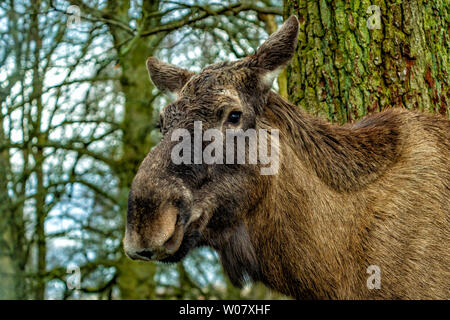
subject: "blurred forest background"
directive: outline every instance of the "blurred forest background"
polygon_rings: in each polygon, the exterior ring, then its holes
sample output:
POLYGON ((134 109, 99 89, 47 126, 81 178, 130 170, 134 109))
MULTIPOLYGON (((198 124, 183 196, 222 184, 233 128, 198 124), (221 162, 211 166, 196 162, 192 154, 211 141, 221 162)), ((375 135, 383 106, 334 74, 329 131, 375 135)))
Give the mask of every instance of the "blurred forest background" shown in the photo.
POLYGON ((254 1, 146 0, 0 0, 0 299, 271 299, 286 298, 259 285, 249 285, 242 289, 234 288, 223 274, 216 252, 208 249, 195 250, 181 263, 170 265, 132 261, 125 257, 121 246, 129 187, 141 161, 160 138, 156 125, 158 111, 168 100, 149 82, 145 61, 148 55, 193 71, 200 71, 204 66, 218 61, 238 59, 251 53, 292 13, 300 19, 299 47, 290 67, 280 75, 275 88, 282 95, 312 113, 342 124, 391 106, 419 109, 449 117, 449 1, 342 1, 258 0, 254 1), (367 10, 372 5, 379 9, 367 10))

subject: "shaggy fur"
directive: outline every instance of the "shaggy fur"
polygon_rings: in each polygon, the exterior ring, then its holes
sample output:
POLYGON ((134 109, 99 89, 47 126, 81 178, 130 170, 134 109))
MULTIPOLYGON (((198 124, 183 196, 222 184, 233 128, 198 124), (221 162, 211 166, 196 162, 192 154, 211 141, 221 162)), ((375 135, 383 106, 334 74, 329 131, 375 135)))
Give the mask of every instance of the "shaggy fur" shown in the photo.
POLYGON ((162 140, 145 158, 134 180, 130 197, 125 245, 127 252, 141 248, 157 252, 156 259, 168 262, 180 261, 192 248, 206 245, 218 250, 225 271, 237 287, 248 279, 262 282, 271 288, 296 298, 321 299, 450 299, 450 122, 432 115, 401 110, 390 110, 372 115, 352 125, 335 126, 306 114, 270 90, 271 82, 292 57, 297 42, 298 20, 292 17, 251 56, 235 62, 226 62, 207 67, 199 74, 193 74, 150 58, 148 65, 151 78, 158 88, 178 93, 177 100, 165 108, 161 116, 162 140), (227 122, 228 115, 233 109, 242 112, 238 128, 275 129, 280 130, 280 166, 277 174, 265 176, 259 174, 261 165, 174 165, 169 157, 174 143, 169 137, 175 128, 193 129, 193 121, 203 121, 203 130, 210 128, 224 129, 234 126, 227 122), (372 264, 381 268, 381 289, 367 288, 367 268, 372 264))

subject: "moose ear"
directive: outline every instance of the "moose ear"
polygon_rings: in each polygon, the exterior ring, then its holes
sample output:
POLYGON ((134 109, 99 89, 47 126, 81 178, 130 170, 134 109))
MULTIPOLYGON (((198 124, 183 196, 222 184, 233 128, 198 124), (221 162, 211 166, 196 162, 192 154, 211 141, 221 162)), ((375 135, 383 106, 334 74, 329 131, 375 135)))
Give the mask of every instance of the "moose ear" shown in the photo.
POLYGON ((172 65, 163 62, 153 57, 149 57, 146 62, 147 67, 150 77, 152 81, 158 89, 166 93, 178 93, 188 81, 194 74, 184 69, 176 67, 172 65))
POLYGON ((255 54, 257 61, 257 66, 265 71, 264 76, 264 82, 270 87, 273 81, 293 57, 297 44, 299 24, 297 17, 293 16, 286 20, 279 30, 272 34, 258 49, 255 54))

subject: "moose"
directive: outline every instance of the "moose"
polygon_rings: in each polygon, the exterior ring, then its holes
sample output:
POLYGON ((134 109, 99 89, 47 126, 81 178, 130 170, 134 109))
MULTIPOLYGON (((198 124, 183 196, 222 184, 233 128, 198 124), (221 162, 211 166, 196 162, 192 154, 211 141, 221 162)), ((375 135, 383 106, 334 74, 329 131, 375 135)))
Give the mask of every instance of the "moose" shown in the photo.
POLYGON ((191 249, 208 245, 218 252, 224 271, 234 285, 241 286, 247 281, 261 282, 270 288, 297 299, 450 299, 450 121, 435 115, 393 108, 372 114, 353 124, 337 125, 308 114, 284 99, 271 89, 274 80, 293 57, 298 40, 298 19, 293 15, 251 55, 237 61, 217 63, 206 67, 199 73, 193 73, 150 57, 146 62, 151 80, 160 91, 175 94, 176 99, 162 110, 159 121, 162 139, 143 160, 133 181, 129 195, 124 250, 131 259, 179 262, 191 249), (214 128, 218 130, 278 129, 279 169, 272 175, 261 175, 260 168, 265 164, 238 164, 174 163, 170 155, 176 142, 170 137, 174 130, 182 127, 192 133, 194 121, 202 121, 203 130, 214 128), (370 286, 373 276, 379 275, 378 286, 370 286))

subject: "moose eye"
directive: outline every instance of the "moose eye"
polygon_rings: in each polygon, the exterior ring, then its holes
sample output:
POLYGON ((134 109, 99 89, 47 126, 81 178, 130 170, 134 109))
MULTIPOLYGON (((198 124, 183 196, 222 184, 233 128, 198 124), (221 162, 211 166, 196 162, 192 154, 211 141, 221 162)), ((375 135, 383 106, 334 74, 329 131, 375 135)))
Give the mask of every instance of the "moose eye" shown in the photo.
POLYGON ((228 123, 235 124, 239 123, 242 113, 243 112, 237 111, 233 111, 229 113, 227 120, 228 123))

